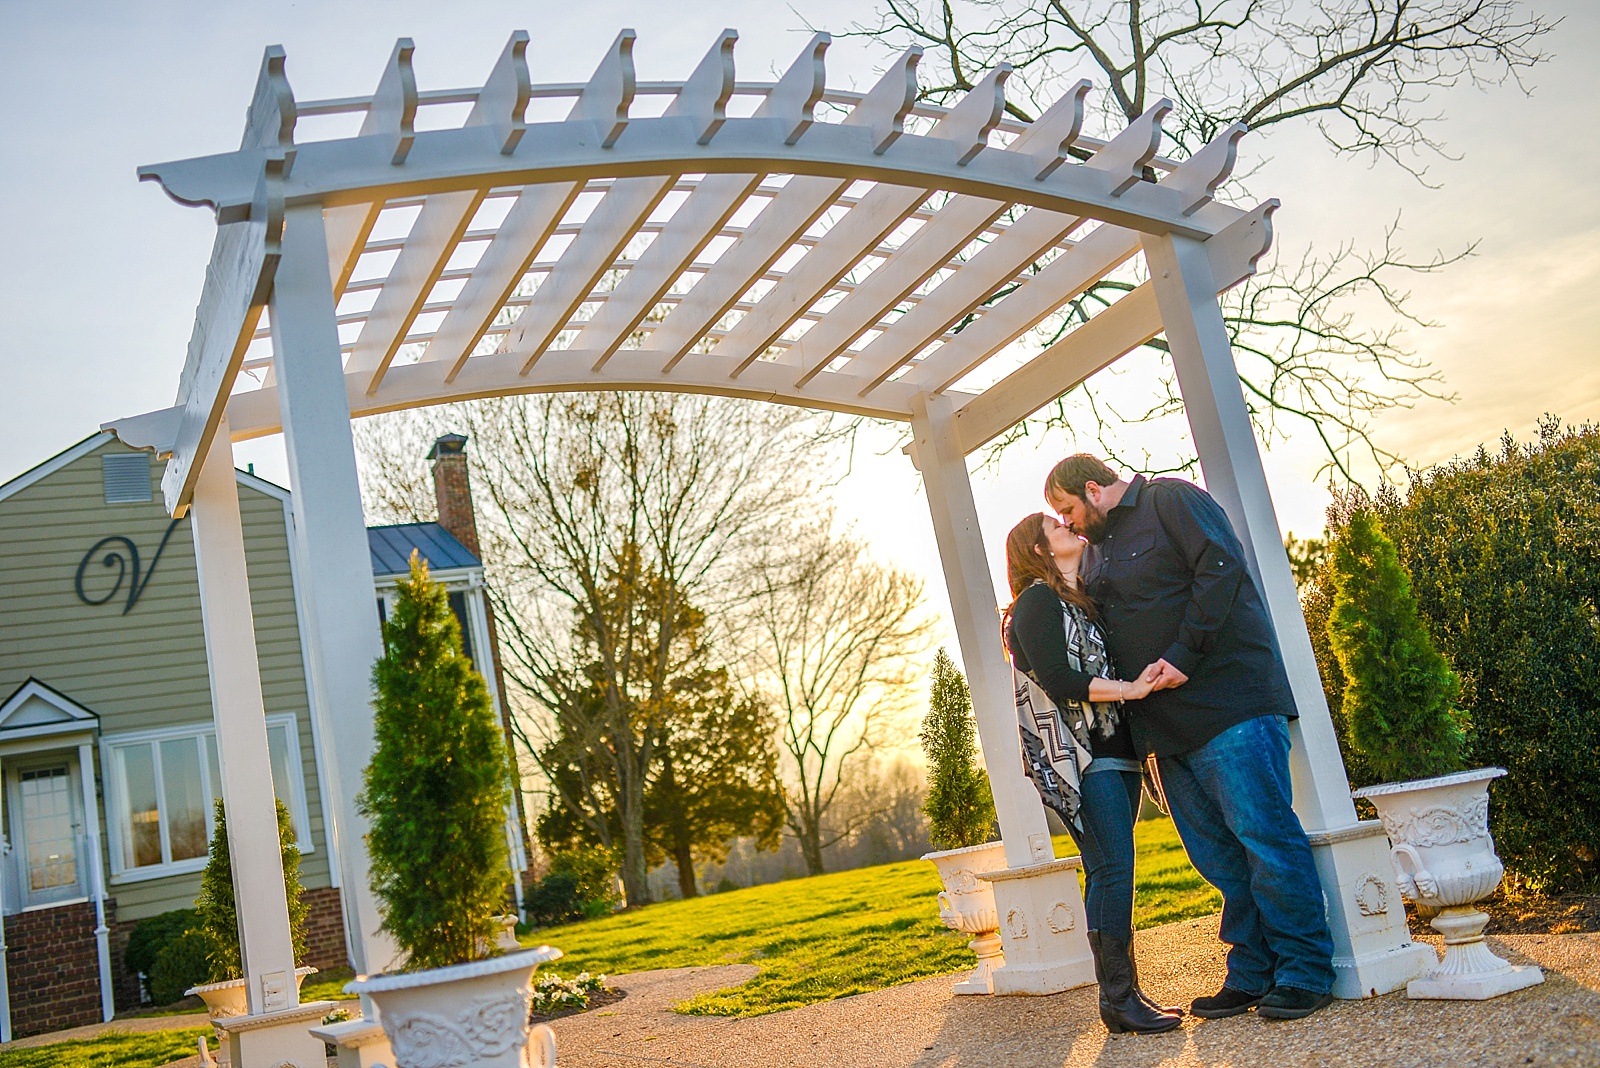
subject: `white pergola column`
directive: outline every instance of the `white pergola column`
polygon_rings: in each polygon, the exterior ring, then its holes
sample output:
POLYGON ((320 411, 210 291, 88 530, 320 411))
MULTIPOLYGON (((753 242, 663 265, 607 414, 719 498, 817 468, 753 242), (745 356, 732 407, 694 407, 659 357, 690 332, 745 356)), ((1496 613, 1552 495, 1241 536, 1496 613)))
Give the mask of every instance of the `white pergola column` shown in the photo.
POLYGON ((341 872, 343 912, 353 968, 360 974, 380 972, 397 963, 394 942, 380 927, 382 920, 369 883, 366 819, 356 810, 355 799, 374 748, 371 671, 383 651, 341 359, 322 208, 314 205, 287 210, 279 265, 270 302, 274 367, 292 490, 297 552, 302 572, 314 681, 319 693, 323 736, 333 740, 325 799, 333 807, 341 872))
POLYGON ((1347 998, 1370 996, 1399 988, 1437 959, 1431 947, 1411 943, 1400 895, 1394 884, 1387 843, 1378 821, 1358 822, 1310 639, 1241 388, 1205 244, 1187 237, 1146 235, 1142 243, 1207 488, 1228 515, 1244 547, 1249 568, 1273 621, 1299 718, 1290 722, 1294 807, 1313 844, 1335 944, 1336 995, 1347 998))
POLYGON ((233 1041, 234 1064, 240 1068, 283 1063, 308 1068, 321 1062, 323 1050, 300 1027, 273 1026, 279 1020, 322 1011, 299 1003, 278 839, 277 820, 242 527, 227 420, 203 460, 194 495, 191 517, 215 726, 248 1006, 254 1041, 247 1046, 233 1041))
POLYGON ((1094 976, 1075 862, 1056 862, 1042 803, 1024 769, 1010 667, 1002 646, 998 607, 966 464, 955 429, 953 404, 947 397, 922 395, 913 401, 911 456, 923 477, 962 658, 1004 845, 1009 877, 992 883, 1001 920, 1000 931, 1007 963, 993 974, 994 993, 1046 994, 1094 982, 1094 976))

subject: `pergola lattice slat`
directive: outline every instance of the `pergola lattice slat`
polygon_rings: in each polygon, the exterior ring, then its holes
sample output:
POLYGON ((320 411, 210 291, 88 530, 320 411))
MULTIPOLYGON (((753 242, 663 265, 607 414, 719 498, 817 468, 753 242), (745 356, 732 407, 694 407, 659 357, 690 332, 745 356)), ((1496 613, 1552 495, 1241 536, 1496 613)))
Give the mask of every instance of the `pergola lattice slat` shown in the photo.
MULTIPOLYGON (((1271 243, 1272 200, 1249 210, 1216 200, 1245 129, 1234 125, 1181 164, 1158 156, 1166 99, 1106 141, 1082 134, 1088 83, 1075 84, 1033 124, 1005 118, 1003 64, 950 109, 916 104, 919 48, 908 49, 864 95, 826 88, 827 34, 815 35, 774 85, 737 82, 732 31, 724 31, 683 83, 636 81, 632 30, 620 33, 586 83, 533 85, 526 62, 527 33, 513 34, 481 89, 420 91, 413 76, 411 41, 397 42, 372 96, 296 104, 279 49, 268 49, 240 150, 141 168, 180 203, 211 205, 220 227, 175 407, 110 423, 122 438, 168 459, 163 496, 175 515, 189 507, 204 457, 231 464, 229 442, 284 431, 296 502, 318 513, 297 536, 309 567, 313 657, 338 694, 329 735, 366 744, 370 726, 360 701, 377 648, 370 592, 359 589, 365 554, 349 418, 458 400, 567 390, 671 390, 750 398, 908 422, 930 507, 1010 865, 1024 869, 1053 855, 1036 795, 1016 769, 1014 709, 992 612, 995 604, 964 457, 1124 354, 1166 332, 1209 486, 1234 522, 1278 626, 1296 702, 1295 804, 1320 853, 1346 997, 1402 985, 1417 960, 1401 918, 1355 919, 1340 887, 1383 860, 1380 828, 1356 820, 1215 296, 1248 276, 1271 243), (1041 351, 1028 351, 1028 333, 1099 282, 1116 299, 1041 351), (356 135, 296 143, 297 115, 360 114, 356 135), (471 104, 462 126, 418 129, 425 108, 471 104), (561 121, 527 121, 534 101, 571 104, 561 121), (633 114, 638 97, 668 97, 660 114, 633 114), (271 341, 272 360, 244 357, 255 339, 271 341), (270 299, 270 330, 256 329, 270 299)), ((382 967, 387 938, 374 925, 359 813, 341 800, 340 861, 357 955, 382 967)), ((1054 944, 1006 942, 1018 987, 1043 991, 1084 981, 1088 950, 1080 929, 1054 944)), ((341 751, 334 779, 353 793, 364 758, 360 749, 341 751)), ((240 907, 245 934, 267 914, 240 907)), ((254 708, 250 693, 230 693, 230 709, 254 708)), ((224 767, 255 758, 231 750, 224 767)))

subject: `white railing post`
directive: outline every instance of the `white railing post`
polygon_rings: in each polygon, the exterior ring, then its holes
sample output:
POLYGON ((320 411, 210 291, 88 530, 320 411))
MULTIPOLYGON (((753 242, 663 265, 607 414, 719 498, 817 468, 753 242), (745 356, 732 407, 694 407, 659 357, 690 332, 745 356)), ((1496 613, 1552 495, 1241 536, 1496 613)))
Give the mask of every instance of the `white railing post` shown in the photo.
POLYGON ((328 770, 333 781, 324 784, 325 810, 334 809, 341 877, 341 894, 352 967, 359 973, 377 973, 397 963, 393 940, 380 929, 381 917, 369 883, 366 819, 356 810, 355 799, 374 748, 371 671, 382 650, 373 579, 343 375, 322 210, 318 204, 288 209, 270 308, 275 373, 292 490, 297 554, 310 634, 311 664, 324 737, 334 739, 328 770))
POLYGON ((1205 243, 1176 235, 1146 236, 1142 242, 1207 489, 1228 515, 1245 549, 1249 571, 1257 584, 1274 625, 1299 717, 1290 723, 1294 807, 1313 844, 1335 944, 1335 993, 1344 998, 1381 994, 1404 985, 1434 959, 1433 950, 1410 941, 1400 895, 1394 884, 1381 824, 1358 821, 1318 669, 1242 391, 1205 243))

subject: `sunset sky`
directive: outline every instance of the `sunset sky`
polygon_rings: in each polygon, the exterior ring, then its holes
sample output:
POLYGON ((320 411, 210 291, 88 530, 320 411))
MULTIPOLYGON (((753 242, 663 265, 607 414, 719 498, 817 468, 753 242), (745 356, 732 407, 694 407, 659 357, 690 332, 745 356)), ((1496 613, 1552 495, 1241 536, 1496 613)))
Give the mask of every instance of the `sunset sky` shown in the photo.
MULTIPOLYGON (((619 27, 636 27, 641 79, 683 77, 724 25, 738 28, 740 77, 758 81, 788 63, 803 40, 803 20, 823 29, 845 29, 871 8, 861 0, 664 4, 627 0, 419 3, 168 2, 27 4, 5 0, 0 10, 0 353, 8 378, 0 397, 0 482, 95 431, 102 421, 166 406, 172 402, 215 227, 208 212, 180 207, 134 177, 137 165, 234 148, 265 44, 283 44, 295 93, 301 100, 370 93, 397 36, 414 37, 419 85, 425 89, 478 85, 513 29, 534 31, 529 57, 536 81, 584 80, 619 27)), ((1496 441, 1505 428, 1525 438, 1544 411, 1575 420, 1600 417, 1600 349, 1588 321, 1600 295, 1600 200, 1595 189, 1600 121, 1589 64, 1600 51, 1600 5, 1572 0, 1538 0, 1531 9, 1565 21, 1543 44, 1552 59, 1524 77, 1531 96, 1510 85, 1440 91, 1419 108, 1443 117, 1435 132, 1454 158, 1430 161, 1426 186, 1390 164, 1335 159, 1313 131, 1285 131, 1244 141, 1251 194, 1283 201, 1274 225, 1281 250, 1375 244, 1398 218, 1401 244, 1417 259, 1478 243, 1473 258, 1409 284, 1415 312, 1441 325, 1411 332, 1408 343, 1442 372, 1457 403, 1429 402, 1379 419, 1378 440, 1420 466, 1496 441)), ((839 508, 885 554, 928 575, 935 610, 944 609, 930 527, 916 477, 890 432, 867 433, 854 472, 839 490, 839 508)), ((1013 450, 975 477, 992 558, 1011 523, 1039 506, 1038 489, 1048 464, 1065 452, 1094 445, 1059 435, 1013 450)), ((1320 531, 1326 494, 1315 475, 1322 461, 1311 435, 1300 429, 1266 453, 1282 527, 1306 534, 1320 531)), ((829 52, 830 83, 866 88, 885 54, 849 39, 829 52)), ((237 450, 266 477, 286 482, 281 443, 271 438, 237 450)), ((1157 453, 1182 445, 1168 426, 1147 446, 1157 453)))

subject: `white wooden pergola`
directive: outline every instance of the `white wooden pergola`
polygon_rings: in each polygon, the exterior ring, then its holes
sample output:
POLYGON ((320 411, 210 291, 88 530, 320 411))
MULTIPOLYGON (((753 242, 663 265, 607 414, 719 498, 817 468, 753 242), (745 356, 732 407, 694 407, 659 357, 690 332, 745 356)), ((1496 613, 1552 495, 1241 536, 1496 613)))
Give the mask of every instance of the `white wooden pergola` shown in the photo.
MULTIPOLYGON (((1300 712, 1293 751, 1297 810, 1314 839, 1339 950, 1340 994, 1391 990, 1418 972, 1379 827, 1357 822, 1216 296, 1249 275, 1269 245, 1273 200, 1247 210, 1214 199, 1246 130, 1236 125, 1181 164, 1158 156, 1166 99, 1107 142, 1082 134, 1088 82, 1078 84, 1031 124, 1004 118, 1005 65, 948 110, 917 103, 918 47, 907 50, 866 94, 828 89, 823 72, 828 35, 817 34, 776 84, 737 82, 729 29, 681 84, 636 81, 632 30, 620 33, 586 84, 533 85, 525 57, 528 34, 514 33, 481 88, 419 92, 403 38, 370 96, 298 104, 279 47, 267 49, 240 149, 141 169, 179 203, 211 207, 219 229, 174 407, 109 423, 123 440, 166 458, 165 501, 173 515, 192 509, 237 885, 255 888, 239 904, 253 1015, 295 1006, 284 906, 273 866, 273 810, 230 442, 280 432, 286 439, 325 737, 337 739, 331 779, 347 926, 357 970, 379 970, 394 956, 368 889, 363 821, 352 804, 372 748, 369 673, 380 646, 350 426, 351 417, 472 398, 566 390, 676 390, 755 398, 909 423, 935 527, 1010 866, 1036 868, 1054 859, 1041 806, 1021 768, 1009 680, 965 457, 1090 375, 1163 332, 1169 344, 1208 485, 1239 531, 1277 627, 1300 712), (1049 347, 1023 358, 1014 342, 1097 282, 1143 258, 1145 281, 1049 347), (297 142, 298 119, 341 115, 355 134, 297 142)), ((1089 980, 1081 923, 1051 943, 1025 913, 1061 890, 1059 876, 1032 897, 1000 882, 1007 959, 1021 990, 1089 980)))

